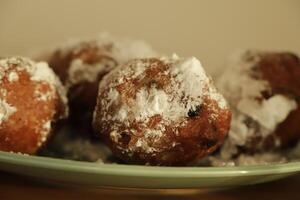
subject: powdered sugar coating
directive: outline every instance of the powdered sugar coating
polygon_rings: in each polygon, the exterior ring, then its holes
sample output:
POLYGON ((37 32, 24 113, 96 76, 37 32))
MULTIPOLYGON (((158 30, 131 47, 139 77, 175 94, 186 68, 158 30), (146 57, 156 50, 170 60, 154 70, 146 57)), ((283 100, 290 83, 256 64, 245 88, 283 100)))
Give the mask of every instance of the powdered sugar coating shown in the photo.
MULTIPOLYGON (((208 98, 216 101, 221 109, 228 109, 227 104, 225 100, 212 84, 211 78, 207 76, 198 59, 194 57, 185 59, 180 59, 175 55, 171 58, 163 57, 159 59, 166 64, 172 66, 165 70, 164 75, 172 77, 169 86, 163 89, 158 89, 153 83, 153 87, 149 88, 142 87, 137 91, 135 100, 136 104, 131 107, 126 106, 121 108, 115 117, 115 119, 122 121, 132 112, 135 118, 139 121, 146 121, 150 118, 156 115, 161 115, 164 120, 171 121, 175 121, 188 116, 188 110, 193 109, 202 104, 203 98, 208 98)), ((107 81, 113 82, 108 86, 113 89, 109 90, 108 106, 118 101, 119 95, 118 91, 114 87, 121 84, 126 80, 145 76, 143 75, 147 69, 147 63, 142 60, 135 60, 121 67, 123 70, 116 69, 101 82, 99 88, 107 87, 107 81), (108 80, 116 74, 117 77, 123 77, 122 79, 108 80)))
MULTIPOLYGON (((88 64, 84 63, 81 59, 74 59, 71 63, 70 67, 68 70, 68 80, 66 83, 66 87, 69 88, 81 82, 87 81, 88 82, 92 82, 96 81, 99 73, 105 73, 111 70, 115 65, 114 63, 101 63, 101 62, 93 64, 88 64)), ((109 62, 113 62, 111 61, 106 61, 109 62)))
POLYGON ((66 91, 62 84, 51 68, 49 67, 47 63, 43 62, 41 62, 31 65, 31 67, 35 68, 31 74, 31 80, 36 81, 47 82, 50 86, 52 89, 53 93, 51 94, 52 96, 57 95, 54 93, 58 92, 57 93, 65 106, 66 107, 64 115, 61 117, 66 117, 68 114, 67 104, 68 102, 66 95, 66 91))
MULTIPOLYGON (((271 93, 272 89, 270 83, 262 78, 262 72, 258 65, 265 53, 261 51, 241 51, 233 55, 229 60, 227 68, 217 81, 218 88, 223 94, 232 108, 232 114, 231 128, 228 139, 225 142, 221 149, 220 155, 220 159, 229 161, 233 156, 238 154, 238 146, 244 146, 248 142, 257 137, 261 138, 261 141, 274 133, 277 126, 286 119, 290 112, 297 108, 297 102, 292 98, 286 95, 280 94, 273 94, 267 98, 263 97, 264 93, 271 93)), ((280 140, 275 138, 275 145, 280 146, 280 140)), ((259 147, 260 143, 257 141, 257 147, 262 149, 263 146, 259 147)))
MULTIPOLYGON (((127 137, 127 133, 134 138, 129 141, 129 147, 124 147, 118 144, 117 148, 129 155, 139 152, 147 154, 153 154, 172 149, 178 144, 167 137, 182 137, 182 130, 192 122, 188 119, 195 116, 203 109, 208 111, 207 123, 214 123, 219 119, 220 109, 228 118, 228 107, 226 101, 213 85, 211 78, 204 71, 199 60, 193 57, 189 58, 180 58, 175 55, 172 57, 167 57, 143 59, 136 59, 129 62, 116 68, 103 78, 99 85, 99 93, 98 100, 94 116, 94 125, 100 129, 106 124, 110 124, 109 130, 102 130, 99 132, 104 132, 108 131, 111 139, 117 143, 127 137), (166 135, 165 131, 170 132, 170 135, 166 135), (165 143, 162 148, 161 142, 165 143)), ((200 134, 197 130, 195 134, 200 134)))
POLYGON ((0 100, 0 127, 2 123, 2 122, 9 119, 10 115, 14 113, 14 111, 15 113, 17 109, 11 105, 10 105, 4 100, 0 100))
POLYGON ((117 65, 128 61, 134 58, 140 58, 156 56, 157 54, 150 45, 145 42, 141 40, 137 40, 128 38, 116 38, 106 33, 103 33, 94 38, 78 39, 71 39, 64 44, 60 47, 58 49, 62 57, 66 56, 71 53, 73 55, 78 55, 87 48, 89 48, 94 52, 94 58, 101 57, 101 59, 91 62, 87 62, 83 60, 79 57, 72 60, 68 69, 68 72, 66 84, 67 88, 69 88, 81 82, 93 82, 97 80, 97 75, 101 74, 105 74, 117 65))
POLYGON ((44 144, 52 129, 52 122, 56 122, 58 119, 66 117, 68 113, 67 104, 66 93, 60 81, 46 63, 41 62, 37 63, 25 57, 11 57, 9 58, 0 59, 0 90, 0 114, 1 118, 0 123, 0 149, 6 151, 12 151, 33 154, 42 145, 44 144))
MULTIPOLYGON (((0 69, 0 78, 2 82, 2 80, 8 70, 12 70, 8 75, 8 81, 18 81, 18 72, 25 70, 30 76, 31 81, 37 81, 46 82, 51 88, 52 93, 48 95, 54 96, 58 93, 59 97, 63 102, 66 106, 67 105, 67 101, 65 88, 62 85, 60 81, 55 74, 51 68, 49 68, 48 64, 44 62, 40 62, 36 63, 28 58, 22 57, 18 56, 20 57, 13 57, 2 59, 0 61, 0 66, 2 66, 0 69), (12 69, 11 66, 17 66, 12 69)), ((67 110, 66 108, 64 116, 67 116, 68 112, 68 108, 67 110)))
POLYGON ((97 37, 71 40, 55 49, 47 59, 50 66, 59 77, 66 88, 69 101, 70 113, 69 119, 81 129, 85 129, 87 134, 92 133, 93 129, 91 125, 92 118, 92 114, 94 110, 98 93, 98 85, 100 80, 108 73, 117 66, 134 58, 147 57, 156 55, 155 51, 146 43, 144 41, 132 39, 115 38, 107 34, 102 34, 97 37))
POLYGON ((17 73, 16 72, 12 72, 8 75, 8 79, 10 82, 14 81, 18 81, 19 77, 17 73))

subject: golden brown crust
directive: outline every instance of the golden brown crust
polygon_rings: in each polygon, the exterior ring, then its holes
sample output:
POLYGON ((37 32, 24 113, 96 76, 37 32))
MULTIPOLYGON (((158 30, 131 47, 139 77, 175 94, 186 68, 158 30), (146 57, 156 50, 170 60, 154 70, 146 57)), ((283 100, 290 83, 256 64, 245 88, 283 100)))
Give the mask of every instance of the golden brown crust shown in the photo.
POLYGON ((98 45, 96 41, 92 41, 88 42, 82 42, 77 44, 66 50, 62 49, 59 49, 54 52, 48 61, 50 66, 60 78, 65 86, 68 88, 68 95, 70 111, 70 115, 71 119, 74 124, 79 124, 79 126, 87 131, 91 131, 90 125, 92 120, 92 113, 96 103, 97 94, 98 90, 98 84, 102 77, 118 64, 116 60, 112 57, 111 53, 112 49, 112 44, 106 44, 98 45), (89 70, 85 69, 84 65, 88 65, 95 68, 98 64, 103 65, 103 69, 96 72, 98 77, 94 80, 85 80, 84 78, 80 78, 84 72, 83 70, 89 70), (75 60, 80 60, 82 63, 82 69, 75 70, 70 73, 70 68, 75 60))
MULTIPOLYGON (((297 109, 291 112, 288 116, 283 122, 278 125, 275 131, 275 135, 280 139, 282 147, 285 147, 292 143, 295 144, 300 137, 300 108, 299 104, 300 96, 300 61, 298 57, 294 54, 290 53, 269 53, 262 57, 262 58, 258 65, 259 65, 264 79, 270 83, 272 90, 272 94, 281 94, 289 96, 293 98, 297 101, 297 109)), ((266 143, 267 146, 271 146, 271 139, 268 139, 266 143)))
MULTIPOLYGON (((34 154, 45 143, 51 132, 51 128, 54 122, 63 117, 65 117, 66 107, 54 85, 42 80, 32 80, 32 76, 25 68, 26 63, 20 63, 15 65, 9 64, 4 72, 0 85, 0 100, 13 111, 8 115, 7 114, 7 108, 4 108, 0 111, 1 115, 7 115, 1 122, 0 127, 0 150, 17 152, 29 154, 34 154), (9 80, 10 74, 14 74, 16 80, 9 80)), ((31 70, 31 66, 27 66, 31 70)))
MULTIPOLYGON (((268 81, 270 88, 268 91, 261 92, 264 99, 268 99, 277 94, 284 95, 289 97, 293 99, 297 102, 297 108, 291 111, 284 121, 277 125, 276 130, 268 136, 264 138, 259 135, 261 134, 256 134, 251 138, 249 138, 246 144, 240 149, 249 153, 253 153, 262 151, 273 150, 277 148, 284 148, 289 147, 294 144, 299 140, 300 136, 300 127, 299 123, 300 117, 300 108, 299 104, 300 96, 300 60, 295 54, 282 52, 283 53, 278 53, 267 52, 259 54, 259 61, 253 67, 257 74, 260 74, 256 78, 268 81)), ((260 101, 260 98, 256 99, 260 101)), ((259 126, 258 124, 253 126, 259 126)), ((256 129, 259 131, 259 128, 256 129)))
POLYGON ((100 46, 94 41, 89 41, 91 42, 82 42, 77 44, 66 50, 62 49, 57 49, 50 57, 48 61, 50 66, 60 78, 63 83, 65 84, 69 78, 69 76, 68 71, 71 65, 71 62, 76 59, 79 59, 83 61, 83 63, 89 64, 91 65, 95 64, 99 62, 105 62, 106 59, 111 60, 113 60, 113 62, 117 62, 110 56, 110 53, 112 48, 112 44, 108 44, 100 46))
POLYGON ((258 65, 260 68, 262 73, 263 79, 268 81, 270 83, 273 93, 291 95, 298 98, 300 97, 300 61, 296 54, 289 53, 266 53, 261 59, 258 65))
MULTIPOLYGON (((153 58, 147 59, 134 60, 116 69, 112 72, 101 82, 99 91, 98 102, 95 110, 94 125, 95 129, 101 136, 118 158, 128 163, 156 165, 186 165, 196 161, 214 151, 217 147, 221 145, 229 129, 230 119, 230 112, 228 108, 221 108, 219 102, 203 94, 199 94, 196 96, 202 96, 201 103, 193 109, 187 110, 184 116, 180 116, 174 120, 169 120, 163 112, 159 114, 160 110, 150 110, 151 115, 149 115, 138 112, 134 114, 136 104, 154 102, 163 100, 165 94, 172 99, 176 91, 176 87, 182 87, 183 82, 174 83, 174 76, 180 76, 178 74, 172 75, 169 71, 174 68, 177 63, 167 62, 162 59, 153 58), (118 119, 120 111, 125 106, 130 106, 125 120, 118 119), (148 96, 146 102, 138 102, 139 95, 144 92, 150 95, 151 91, 154 90, 153 96, 148 96), (113 91, 118 94, 118 100, 112 101, 110 96, 113 91), (115 82, 122 79, 121 83, 115 82), (159 93, 163 95, 158 97, 159 93), (144 114, 148 117, 142 117, 144 114)), ((188 103, 189 100, 181 99, 180 103, 188 103)), ((145 111, 152 108, 143 107, 141 112, 145 111)), ((209 84, 209 81, 205 75, 205 84, 209 84)))

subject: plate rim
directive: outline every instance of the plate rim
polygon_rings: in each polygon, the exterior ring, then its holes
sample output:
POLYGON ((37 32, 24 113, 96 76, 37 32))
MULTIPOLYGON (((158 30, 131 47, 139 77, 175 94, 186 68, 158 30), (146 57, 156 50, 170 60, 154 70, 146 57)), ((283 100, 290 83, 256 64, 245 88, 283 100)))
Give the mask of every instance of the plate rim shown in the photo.
POLYGON ((27 155, 0 151, 0 163, 5 163, 15 165, 20 165, 30 167, 58 170, 68 171, 110 175, 120 176, 151 177, 163 177, 168 178, 173 177, 184 178, 207 177, 219 177, 250 176, 265 175, 289 173, 293 173, 300 172, 300 161, 296 161, 285 163, 270 164, 266 165, 240 166, 216 167, 200 167, 196 166, 192 167, 175 167, 153 166, 130 165, 122 164, 108 164, 93 162, 77 161, 57 158, 37 156, 27 155))

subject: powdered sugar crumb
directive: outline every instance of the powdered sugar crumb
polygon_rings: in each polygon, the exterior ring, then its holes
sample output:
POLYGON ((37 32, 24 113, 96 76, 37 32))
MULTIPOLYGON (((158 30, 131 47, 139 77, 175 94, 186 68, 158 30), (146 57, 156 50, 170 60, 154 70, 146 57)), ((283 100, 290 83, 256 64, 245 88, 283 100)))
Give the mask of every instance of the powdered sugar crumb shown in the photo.
POLYGON ((38 141, 38 146, 41 146, 46 140, 50 132, 51 128, 51 121, 45 121, 40 132, 38 133, 41 134, 40 139, 39 143, 38 141))
POLYGON ((20 80, 19 79, 19 77, 17 73, 15 72, 10 72, 8 76, 8 80, 11 82, 20 80))
POLYGON ((11 115, 15 112, 17 111, 17 109, 11 105, 9 105, 6 101, 2 100, 0 100, 0 125, 6 120, 8 120, 11 115))

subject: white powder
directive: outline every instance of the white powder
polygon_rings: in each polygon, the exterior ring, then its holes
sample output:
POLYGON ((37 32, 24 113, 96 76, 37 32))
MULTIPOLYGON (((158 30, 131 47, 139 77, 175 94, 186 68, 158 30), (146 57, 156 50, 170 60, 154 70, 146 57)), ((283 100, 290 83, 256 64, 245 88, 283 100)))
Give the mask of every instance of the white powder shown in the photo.
MULTIPOLYGON (((38 81, 44 81, 48 83, 51 88, 53 92, 53 94, 54 96, 56 91, 59 95, 64 104, 67 105, 68 100, 67 99, 66 95, 66 91, 62 84, 58 78, 55 74, 53 70, 49 67, 47 63, 43 62, 39 62, 32 66, 32 69, 30 69, 31 73, 31 80, 38 81)), ((65 109, 65 117, 68 113, 68 109, 65 109)))
POLYGON ((15 72, 10 72, 8 76, 8 80, 11 82, 20 80, 19 79, 19 77, 17 73, 15 72))
POLYGON ((145 133, 145 136, 149 138, 157 138, 155 139, 162 137, 163 133, 161 132, 165 131, 165 127, 161 124, 159 124, 153 129, 147 129, 145 133))
POLYGON ((131 59, 155 57, 157 54, 149 44, 142 40, 135 40, 128 38, 122 38, 120 39, 113 39, 114 41, 115 47, 113 50, 113 55, 114 53, 116 59, 121 63, 127 62, 131 59))
POLYGON ((111 139, 115 142, 117 143, 121 136, 120 135, 117 131, 112 131, 110 134, 111 139))
POLYGON ((260 124, 267 129, 271 131, 274 131, 279 123, 281 123, 288 115, 291 111, 297 108, 297 104, 295 100, 286 97, 282 95, 275 95, 270 98, 260 103, 251 99, 241 99, 241 100, 237 105, 237 109, 242 113, 250 117, 255 120, 260 124))
POLYGON ((80 59, 76 59, 71 62, 70 69, 69 67, 68 72, 69 76, 66 85, 68 87, 72 86, 83 81, 92 82, 96 81, 99 74, 106 73, 111 70, 114 66, 114 64, 112 63, 108 64, 107 61, 105 63, 99 62, 94 64, 90 64, 82 63, 84 62, 80 59))
POLYGON ((51 128, 51 121, 48 121, 44 122, 44 123, 42 127, 42 130, 39 132, 41 135, 40 141, 38 145, 41 146, 46 140, 50 132, 51 128))
MULTIPOLYGON (((45 82, 50 85, 51 92, 51 96, 55 98, 56 92, 57 92, 60 98, 66 106, 67 104, 66 92, 60 81, 57 77, 53 71, 48 65, 47 63, 43 62, 39 62, 37 63, 27 58, 23 57, 17 57, 19 56, 15 57, 9 57, 11 58, 0 59, 0 79, 3 79, 3 77, 10 68, 14 70, 15 71, 11 71, 8 75, 8 80, 11 81, 17 81, 19 77, 17 72, 26 70, 25 71, 29 74, 31 80, 34 81, 38 81, 45 82)), ((65 112, 63 117, 67 116, 68 112, 68 109, 65 109, 65 112)), ((49 96, 49 94, 46 95, 49 96)), ((41 98, 44 99, 44 97, 41 98)))
MULTIPOLYGON (((174 78, 171 78, 172 82, 165 90, 161 89, 157 89, 154 84, 149 90, 143 86, 136 94, 136 99, 133 100, 133 104, 122 106, 115 118, 122 121, 128 116, 133 115, 135 120, 142 121, 147 121, 151 116, 160 115, 166 120, 171 121, 175 121, 188 116, 188 111, 191 109, 196 109, 196 107, 202 104, 202 99, 204 96, 213 97, 212 99, 217 101, 222 109, 226 108, 227 104, 225 100, 211 85, 210 80, 206 74, 199 61, 195 58, 182 59, 176 58, 172 68, 171 66, 167 72, 174 78), (213 88, 209 90, 206 88, 213 88)), ((112 102, 117 100, 116 95, 112 96, 111 94, 112 90, 110 90, 109 95, 110 99, 109 106, 112 102)), ((143 64, 138 63, 137 66, 141 66, 143 64)), ((175 60, 170 60, 169 62, 173 62, 175 60)))
POLYGON ((266 91, 270 91, 271 88, 268 82, 259 78, 254 78, 253 75, 260 76, 259 72, 252 70, 260 60, 261 52, 249 51, 242 51, 232 56, 225 71, 217 81, 217 85, 220 91, 227 99, 232 108, 232 115, 231 128, 227 140, 221 149, 221 158, 226 159, 230 159, 231 156, 237 153, 237 146, 241 146, 245 145, 247 141, 255 136, 260 136, 264 138, 273 133, 279 123, 285 120, 289 113, 297 107, 296 101, 288 97, 278 94, 274 95, 268 99, 264 99, 261 93, 266 91), (247 125, 246 122, 250 120, 256 124, 255 127, 247 125), (263 99, 258 102, 257 98, 263 99))
POLYGON ((215 101, 219 104, 218 105, 221 109, 225 109, 228 108, 228 104, 227 102, 221 93, 218 91, 217 90, 215 87, 209 87, 209 93, 208 91, 209 97, 210 99, 215 101))
POLYGON ((152 87, 149 92, 145 89, 147 88, 142 88, 136 95, 136 103, 137 103, 132 109, 132 111, 137 120, 142 121, 146 120, 155 115, 159 115, 166 114, 170 111, 170 107, 167 94, 162 90, 157 90, 156 88, 152 87))
POLYGON ((44 81, 50 84, 51 85, 55 85, 57 81, 57 79, 55 75, 54 77, 54 73, 51 68, 49 68, 48 64, 44 62, 40 62, 33 65, 36 67, 33 67, 27 71, 31 71, 31 80, 40 81, 44 81))
MULTIPOLYGON (((255 134, 256 130, 250 128, 244 123, 247 118, 248 117, 238 112, 233 112, 231 123, 231 128, 229 134, 229 139, 231 144, 232 142, 232 145, 239 145, 241 146, 245 144, 248 139, 249 138, 250 138, 255 134)), ((225 145, 221 148, 224 148, 225 150, 225 145)), ((226 140, 225 144, 227 142, 226 140)))
POLYGON ((50 121, 45 121, 42 126, 41 129, 42 130, 37 133, 40 134, 40 141, 39 139, 38 144, 39 148, 47 139, 49 134, 50 134, 51 128, 51 121, 49 120, 50 121))
MULTIPOLYGON (((134 147, 130 146, 132 151, 138 148, 150 153, 158 150, 154 148, 156 142, 160 142, 159 138, 163 136, 166 126, 173 125, 175 129, 184 125, 187 121, 190 110, 195 110, 203 104, 204 98, 207 99, 215 100, 220 109, 228 109, 226 101, 217 91, 212 84, 211 78, 207 76, 198 59, 194 58, 180 58, 175 55, 171 58, 165 57, 158 59, 165 64, 166 69, 159 73, 169 78, 169 83, 161 87, 157 85, 154 77, 152 82, 149 80, 151 84, 141 85, 135 93, 133 97, 124 97, 114 88, 130 80, 135 80, 137 83, 145 81, 146 73, 148 69, 154 69, 161 66, 157 66, 156 62, 148 62, 151 60, 133 60, 124 65, 118 67, 109 73, 101 82, 99 88, 99 92, 108 88, 110 88, 107 94, 107 98, 102 98, 97 101, 104 110, 104 120, 114 120, 122 123, 116 123, 112 128, 111 137, 114 139, 118 138, 119 129, 118 124, 130 125, 133 121, 139 123, 146 130, 143 130, 143 136, 138 139, 134 147), (160 116, 160 123, 151 129, 147 128, 147 124, 154 116, 160 116), (113 115, 106 113, 110 106, 115 110, 113 115), (122 99, 127 98, 126 102, 122 99)), ((98 120, 95 116, 94 120, 98 120)), ((210 117, 214 117, 212 114, 210 117)))
POLYGON ((135 78, 137 77, 144 72, 145 68, 145 64, 141 63, 137 63, 137 64, 134 70, 134 74, 130 77, 135 78))
POLYGON ((175 109, 173 110, 172 115, 178 116, 177 119, 181 116, 187 117, 188 111, 192 109, 194 110, 203 103, 203 98, 208 98, 215 101, 221 109, 227 109, 227 104, 225 100, 221 94, 219 94, 213 85, 211 80, 204 70, 199 60, 194 57, 185 59, 180 59, 175 56, 176 62, 174 63, 174 67, 170 68, 170 73, 173 77, 171 86, 170 90, 173 94, 172 98, 175 105, 175 109), (182 105, 182 99, 185 102, 182 105))
POLYGON ((15 58, 11 58, 13 59, 8 60, 10 59, 0 59, 0 78, 1 82, 2 80, 6 74, 7 70, 8 70, 10 65, 13 64, 18 64, 18 60, 15 58))
POLYGON ((96 81, 98 74, 104 74, 112 70, 112 68, 116 67, 116 64, 122 64, 132 59, 139 58, 152 57, 158 55, 152 48, 152 47, 145 42, 141 40, 136 40, 128 38, 116 38, 112 36, 107 33, 103 33, 94 38, 90 38, 74 39, 67 41, 64 45, 59 48, 60 52, 63 56, 71 52, 75 54, 79 52, 88 46, 99 49, 99 56, 106 55, 111 58, 115 61, 109 60, 101 60, 92 64, 84 63, 79 57, 71 62, 70 67, 68 71, 67 87, 70 87, 77 83, 85 81, 92 82, 96 81))
POLYGON ((130 150, 132 150, 141 149, 145 151, 145 153, 152 153, 157 151, 156 149, 150 146, 149 145, 148 140, 143 139, 145 138, 140 138, 136 143, 133 149, 130 150))
POLYGON ((216 167, 233 166, 241 166, 260 165, 265 165, 273 163, 282 163, 287 162, 287 158, 283 155, 278 153, 274 153, 266 152, 268 153, 263 153, 251 155, 247 155, 243 154, 234 159, 230 160, 226 160, 218 159, 215 157, 209 157, 209 159, 211 163, 211 165, 216 167))
POLYGON ((124 106, 120 108, 118 112, 116 117, 113 117, 113 119, 116 119, 120 121, 125 121, 128 117, 128 109, 126 105, 126 107, 124 106))
MULTIPOLYGON (((141 149, 147 153, 151 153, 158 152, 158 149, 152 146, 157 142, 159 142, 160 139, 163 135, 164 127, 161 125, 159 125, 155 128, 157 129, 147 129, 144 134, 144 137, 138 139, 134 146, 129 147, 132 148, 129 150, 134 151, 140 149, 141 149)), ((170 145, 173 146, 173 144, 170 145)))
POLYGON ((252 165, 276 163, 279 163, 286 162, 286 158, 279 154, 275 153, 261 153, 263 154, 247 155, 243 155, 239 156, 236 162, 237 162, 237 165, 252 165))
POLYGON ((107 98, 111 100, 108 105, 109 107, 113 101, 114 102, 118 99, 119 95, 119 93, 116 89, 112 88, 110 88, 110 90, 108 94, 108 97, 107 98))
POLYGON ((7 90, 3 88, 2 89, 1 87, 0 92, 3 97, 6 97, 7 93, 7 90))
MULTIPOLYGON (((4 69, 9 67, 8 61, 7 63, 7 59, 0 59, 0 64, 1 68, 0 68, 2 72, 3 70, 4 69)), ((11 60, 12 65, 13 64, 15 59, 16 58, 12 59, 11 60)))
POLYGON ((14 107, 10 105, 6 102, 4 100, 0 100, 0 125, 6 120, 8 120, 11 115, 15 112, 18 110, 14 107))
POLYGON ((39 90, 35 90, 34 92, 34 96, 37 100, 42 101, 47 101, 52 98, 53 98, 53 92, 52 90, 48 92, 44 93, 46 92, 42 92, 39 90))
POLYGON ((179 89, 183 92, 183 90, 186 94, 186 96, 190 96, 192 98, 196 98, 203 94, 204 86, 209 83, 208 82, 208 78, 199 60, 193 57, 192 58, 184 59, 178 59, 178 60, 175 64, 175 66, 171 68, 171 74, 172 76, 176 76, 175 81, 182 83, 182 85, 179 89))
MULTIPOLYGON (((261 101, 261 103, 255 100, 260 97, 263 91, 270 91, 269 82, 251 77, 251 69, 260 59, 260 54, 257 52, 251 52, 247 51, 245 52, 239 52, 232 57, 230 61, 227 69, 217 82, 217 86, 227 99, 232 107, 234 115, 241 115, 239 114, 234 114, 239 112, 253 119, 259 123, 270 132, 274 130, 276 126, 286 118, 290 111, 296 108, 296 102, 290 98, 280 95, 275 95, 269 99, 261 101), (249 57, 253 57, 251 61, 244 60, 249 57)), ((238 126, 245 126, 241 122, 241 117, 233 117, 233 123, 235 119, 239 119, 235 125, 238 126)))
MULTIPOLYGON (((117 60, 117 62, 121 64, 126 62, 132 59, 143 58, 155 57, 158 55, 154 49, 146 42, 142 40, 138 39, 126 38, 119 38, 109 34, 110 33, 101 33, 93 40, 96 41, 97 45, 101 47, 105 44, 111 44, 112 46, 111 52, 113 56, 112 57, 117 60)), ((86 41, 91 41, 91 39, 86 39, 86 41)))
POLYGON ((261 91, 269 91, 270 87, 267 81, 258 79, 255 79, 250 76, 251 68, 260 60, 259 56, 254 53, 249 56, 253 56, 253 61, 245 61, 245 54, 250 53, 242 51, 232 55, 230 58, 225 71, 216 81, 217 87, 225 97, 229 100, 229 104, 233 105, 235 107, 238 102, 242 99, 249 98, 255 98, 261 95, 261 91))

